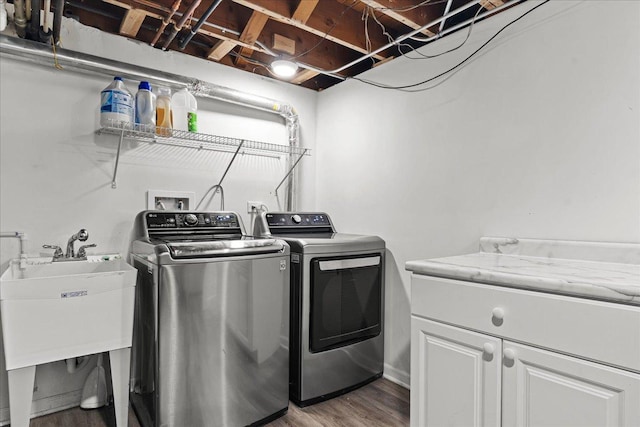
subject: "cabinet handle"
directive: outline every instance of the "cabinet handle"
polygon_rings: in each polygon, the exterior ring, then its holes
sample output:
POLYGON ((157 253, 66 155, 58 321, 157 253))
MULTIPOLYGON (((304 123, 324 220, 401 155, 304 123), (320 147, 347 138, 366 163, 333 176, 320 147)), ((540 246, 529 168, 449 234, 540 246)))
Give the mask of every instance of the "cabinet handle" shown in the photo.
POLYGON ((502 321, 504 318, 505 312, 504 314, 504 309, 499 307, 497 307, 492 310, 492 316, 497 320, 498 320, 502 321))
POLYGON ((488 356, 493 356, 495 351, 495 348, 493 344, 489 343, 484 343, 483 346, 483 352, 488 356))
POLYGON ((492 310, 492 318, 491 320, 494 325, 499 327, 503 324, 504 320, 505 313, 503 308, 497 307, 492 310))
POLYGON ((514 366, 516 357, 516 352, 512 349, 508 348, 503 351, 503 355, 504 361, 505 366, 510 367, 514 366))

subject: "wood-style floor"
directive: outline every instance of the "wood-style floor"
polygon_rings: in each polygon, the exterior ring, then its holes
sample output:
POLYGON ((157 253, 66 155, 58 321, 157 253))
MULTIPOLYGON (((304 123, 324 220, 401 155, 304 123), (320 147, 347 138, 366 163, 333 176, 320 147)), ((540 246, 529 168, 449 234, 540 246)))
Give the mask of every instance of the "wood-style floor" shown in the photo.
POLYGON ((342 396, 304 408, 299 408, 294 403, 289 404, 288 414, 267 425, 269 427, 392 427, 409 425, 409 390, 382 378, 342 396))
MULTIPOLYGON (((327 401, 304 408, 300 408, 290 402, 288 413, 284 416, 267 425, 267 427, 384 427, 409 426, 409 394, 408 390, 385 379, 380 379, 359 389, 327 401)), ((31 420, 30 427, 110 427, 115 426, 114 408, 110 406, 94 410, 86 410, 75 408, 36 418, 31 420)), ((141 427, 132 409, 129 410, 129 427, 141 427)))

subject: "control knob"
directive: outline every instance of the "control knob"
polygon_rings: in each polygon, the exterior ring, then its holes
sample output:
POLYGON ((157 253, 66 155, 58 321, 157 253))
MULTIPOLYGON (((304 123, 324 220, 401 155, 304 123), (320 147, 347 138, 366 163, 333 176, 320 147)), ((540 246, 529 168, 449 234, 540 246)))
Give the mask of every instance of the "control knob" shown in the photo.
POLYGON ((302 220, 301 216, 296 214, 291 217, 292 221, 296 224, 300 224, 302 220))
POLYGON ((194 226, 198 224, 198 219, 196 215, 194 214, 186 214, 184 217, 184 221, 185 225, 192 226, 194 226))

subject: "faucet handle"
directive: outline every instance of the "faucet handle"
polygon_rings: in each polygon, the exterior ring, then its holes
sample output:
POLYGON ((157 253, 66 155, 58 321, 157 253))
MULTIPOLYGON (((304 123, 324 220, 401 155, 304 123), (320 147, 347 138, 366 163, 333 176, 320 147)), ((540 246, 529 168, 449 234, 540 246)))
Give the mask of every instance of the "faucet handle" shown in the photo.
POLYGON ((77 234, 77 239, 81 241, 85 241, 89 238, 89 234, 87 230, 83 228, 84 229, 80 229, 80 230, 77 234))
POLYGON ((95 244, 84 245, 79 248, 77 254, 77 258, 86 258, 86 248, 90 248, 95 247, 98 245, 94 243, 95 244))
POLYGON ((61 258, 63 257, 63 253, 61 247, 56 245, 50 245, 44 244, 46 245, 41 246, 46 249, 54 249, 55 251, 53 255, 53 258, 56 259, 61 258))

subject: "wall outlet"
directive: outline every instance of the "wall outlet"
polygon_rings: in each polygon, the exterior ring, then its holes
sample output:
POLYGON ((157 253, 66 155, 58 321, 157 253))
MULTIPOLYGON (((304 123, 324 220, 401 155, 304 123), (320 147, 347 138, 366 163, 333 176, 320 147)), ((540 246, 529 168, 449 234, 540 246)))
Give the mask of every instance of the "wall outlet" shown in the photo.
POLYGON ((260 201, 248 201, 247 204, 247 213, 255 213, 260 212, 262 208, 264 205, 264 203, 260 201))

